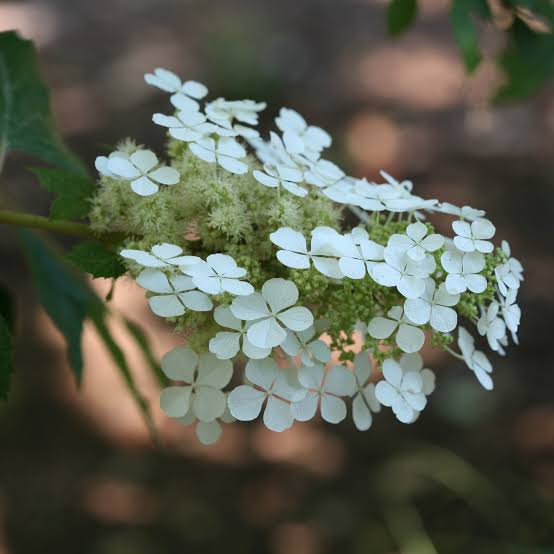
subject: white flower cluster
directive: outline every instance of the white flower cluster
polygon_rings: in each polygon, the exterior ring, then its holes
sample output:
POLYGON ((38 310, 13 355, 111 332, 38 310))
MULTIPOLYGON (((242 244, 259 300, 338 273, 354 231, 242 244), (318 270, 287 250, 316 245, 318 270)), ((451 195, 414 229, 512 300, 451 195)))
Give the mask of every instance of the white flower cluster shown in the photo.
MULTIPOLYGON (((458 321, 463 316, 484 337, 493 351, 504 355, 509 333, 516 344, 521 312, 515 301, 524 271, 504 240, 496 251, 492 241, 496 230, 483 211, 414 196, 411 181, 399 181, 382 171, 383 184, 352 177, 332 162, 320 157, 331 144, 331 136, 323 129, 308 124, 297 112, 282 107, 275 122, 280 133, 272 132, 266 142, 254 128, 265 105, 251 100, 231 101, 220 98, 200 105, 208 92, 206 86, 193 81, 183 82, 168 70, 158 69, 144 77, 148 83, 170 93, 175 114, 153 114, 154 123, 166 127, 171 138, 187 143, 194 156, 234 174, 250 172, 260 185, 299 197, 314 193, 351 208, 363 224, 345 233, 323 226, 314 227, 309 237, 290 227, 277 228, 269 237, 281 265, 296 270, 315 270, 337 287, 345 280, 367 280, 395 302, 383 301, 369 320, 360 323, 377 348, 357 353, 351 366, 337 362, 324 338, 324 321, 315 321, 310 309, 298 304, 299 290, 292 280, 271 277, 257 290, 245 279, 247 273, 231 256, 218 252, 205 259, 184 254, 180 246, 165 243, 152 246, 150 250, 122 250, 121 255, 143 268, 136 280, 148 292, 151 311, 162 317, 180 317, 187 311, 213 311, 213 319, 222 328, 209 341, 209 353, 196 354, 188 347, 180 347, 165 355, 161 367, 169 378, 186 384, 164 389, 160 404, 167 415, 187 424, 197 421, 196 433, 204 444, 215 442, 221 433, 220 421, 261 419, 270 430, 283 431, 297 421, 311 420, 318 412, 329 423, 339 423, 348 415, 348 402, 355 426, 362 431, 371 427, 372 415, 386 405, 403 424, 415 422, 435 387, 435 374, 424 366, 420 352, 429 334, 444 338, 440 346, 464 362, 486 389, 492 389, 492 366, 485 354, 475 348, 475 339, 458 321), (453 239, 434 232, 424 212, 453 216, 453 239), (244 378, 228 392, 222 392, 232 380, 232 358, 246 357, 244 378), (400 231, 383 235, 372 231, 393 222, 400 231), (246 159, 248 145, 258 160, 254 165, 246 159), (449 347, 457 328, 458 352, 449 347), (473 298, 473 309, 461 310, 462 304, 473 298), (374 237, 387 236, 382 244, 374 237), (376 360, 385 358, 379 368, 376 360)), ((181 180, 177 170, 163 166, 149 149, 129 153, 117 151, 95 161, 100 174, 113 178, 130 180, 132 190, 141 195, 150 195, 181 180)))

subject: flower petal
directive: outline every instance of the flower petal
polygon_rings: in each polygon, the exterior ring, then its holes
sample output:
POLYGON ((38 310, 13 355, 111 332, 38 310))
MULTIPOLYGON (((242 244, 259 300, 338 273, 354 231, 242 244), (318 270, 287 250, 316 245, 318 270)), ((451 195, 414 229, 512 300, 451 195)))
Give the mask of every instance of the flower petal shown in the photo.
POLYGON ((169 379, 183 381, 189 383, 193 383, 194 379, 194 372, 198 364, 199 358, 197 354, 189 347, 182 346, 175 348, 164 355, 161 360, 161 368, 164 373, 169 379))
POLYGON ((260 413, 266 394, 262 391, 257 390, 248 385, 240 385, 230 392, 227 400, 230 412, 237 420, 244 421, 250 421, 255 419, 260 413))
POLYGON ((149 177, 153 180, 161 184, 166 185, 174 185, 178 183, 180 179, 180 174, 176 169, 169 167, 161 167, 149 173, 149 177))
POLYGON ((157 315, 161 317, 177 317, 182 315, 186 312, 185 307, 179 299, 177 295, 173 294, 167 295, 153 296, 149 298, 149 304, 152 311, 157 315))
POLYGON ((268 316, 270 313, 266 302, 260 293, 254 293, 247 296, 241 296, 234 299, 230 307, 231 310, 234 316, 241 320, 252 321, 268 316))
POLYGON ((313 315, 306 307, 297 306, 286 310, 277 314, 277 317, 285 326, 294 331, 301 331, 306 329, 313 324, 313 315))
POLYGON ((410 353, 419 351, 422 347, 425 341, 425 333, 420 329, 411 325, 401 324, 396 337, 396 342, 401 349, 405 352, 410 353))
POLYGON ((240 351, 240 334, 238 333, 220 331, 209 342, 209 350, 220 359, 229 359, 234 357, 240 351))
POLYGON ((259 348, 270 348, 278 346, 283 342, 286 337, 286 331, 279 325, 275 319, 272 316, 254 323, 248 330, 247 335, 249 341, 255 346, 259 348))
POLYGON ((321 415, 324 420, 330 423, 337 424, 343 420, 344 420, 347 414, 346 405, 342 399, 329 394, 324 394, 321 398, 321 415))
POLYGON ((226 360, 221 360, 211 353, 204 353, 200 355, 198 370, 197 384, 209 386, 215 388, 221 389, 227 385, 232 377, 233 371, 232 361, 226 360))
POLYGON ((263 421, 266 427, 271 430, 277 432, 281 432, 291 427, 294 421, 294 416, 292 412, 291 405, 284 401, 273 396, 269 396, 263 417, 263 421))
POLYGON ((352 414, 355 426, 358 430, 363 431, 369 429, 372 423, 372 415, 361 394, 357 393, 353 400, 352 407, 352 414))
POLYGON ((191 387, 185 387, 174 386, 165 388, 161 393, 160 400, 160 407, 165 414, 170 417, 183 417, 188 412, 190 403, 191 391, 191 387))
POLYGON ((316 415, 319 399, 319 395, 315 392, 309 391, 306 395, 304 399, 292 403, 291 407, 294 418, 299 421, 307 421, 312 419, 316 415))
POLYGON ((159 186, 151 180, 146 176, 142 176, 131 182, 131 187, 133 191, 137 194, 141 196, 150 196, 154 194, 159 190, 159 186))

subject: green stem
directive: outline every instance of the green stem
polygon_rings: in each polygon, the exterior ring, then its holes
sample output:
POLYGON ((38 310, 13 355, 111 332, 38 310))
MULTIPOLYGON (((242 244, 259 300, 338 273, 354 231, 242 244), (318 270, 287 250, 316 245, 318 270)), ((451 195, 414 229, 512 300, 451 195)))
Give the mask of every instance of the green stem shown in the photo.
POLYGON ((446 345, 442 345, 443 349, 450 354, 456 358, 462 361, 465 361, 464 357, 460 354, 455 351, 448 346, 446 345))
POLYGON ((39 229, 67 235, 110 243, 116 243, 123 239, 124 235, 120 233, 96 233, 89 225, 63 220, 52 220, 47 217, 8 210, 0 210, 0 224, 7 224, 39 229))
POLYGON ((7 141, 4 137, 0 142, 0 173, 2 173, 3 168, 7 153, 7 141))

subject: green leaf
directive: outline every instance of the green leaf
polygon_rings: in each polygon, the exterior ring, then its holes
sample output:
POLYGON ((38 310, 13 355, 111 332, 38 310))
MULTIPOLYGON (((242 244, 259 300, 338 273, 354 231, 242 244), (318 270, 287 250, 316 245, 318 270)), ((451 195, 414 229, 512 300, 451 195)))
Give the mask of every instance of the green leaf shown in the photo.
POLYGON ((49 191, 57 195, 50 209, 50 219, 81 219, 87 216, 90 210, 90 199, 95 189, 94 185, 88 178, 65 172, 60 170, 40 168, 31 169, 38 177, 41 185, 49 191))
POLYGON ((19 229, 18 234, 24 248, 26 256, 32 272, 36 289, 41 303, 49 316, 66 339, 69 362, 78 383, 81 381, 83 366, 81 339, 84 321, 94 303, 100 303, 97 298, 82 280, 67 267, 44 243, 37 235, 25 229, 19 229))
POLYGON ((554 77, 554 39, 553 35, 533 33, 523 22, 516 20, 511 30, 510 46, 499 56, 498 63, 506 75, 506 82, 497 93, 494 100, 499 103, 521 99, 529 96, 535 93, 550 80, 554 77))
POLYGON ((110 278, 116 278, 122 275, 126 272, 126 268, 118 254, 108 249, 100 243, 91 241, 87 241, 79 244, 73 248, 66 258, 84 271, 91 274, 95 278, 99 277, 110 278))
POLYGON ((48 314, 66 338, 70 363, 78 383, 81 381, 83 366, 81 344, 82 332, 84 320, 89 317, 100 337, 115 363, 131 395, 136 402, 155 441, 159 441, 155 427, 150 413, 148 404, 136 386, 133 376, 124 353, 113 338, 105 321, 109 313, 105 306, 87 285, 37 236, 28 230, 20 229, 18 233, 25 250, 33 275, 40 301, 48 314))
POLYGON ((9 392, 13 370, 13 348, 12 337, 8 323, 4 317, 0 315, 0 400, 6 400, 9 392))
POLYGON ((456 41, 461 51, 467 73, 472 73, 478 66, 481 60, 481 55, 479 49, 477 32, 471 16, 470 5, 466 0, 453 0, 450 12, 450 20, 456 41))
POLYGON ((417 14, 417 0, 391 0, 387 9, 387 23, 388 31, 391 36, 396 36, 406 31, 414 22, 417 14))
POLYGON ((49 94, 40 77, 35 49, 31 41, 22 39, 13 31, 0 33, 0 149, 13 150, 20 150, 74 173, 83 175, 87 173, 82 165, 65 147, 55 128, 49 105, 49 94))

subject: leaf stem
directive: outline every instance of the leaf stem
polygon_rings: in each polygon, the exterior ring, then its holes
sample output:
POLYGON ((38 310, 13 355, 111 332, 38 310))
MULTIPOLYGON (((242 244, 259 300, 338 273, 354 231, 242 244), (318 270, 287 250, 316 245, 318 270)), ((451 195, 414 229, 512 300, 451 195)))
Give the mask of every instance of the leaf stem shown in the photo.
POLYGON ((121 233, 99 233, 93 230, 89 225, 65 220, 52 220, 46 217, 32 214, 8 210, 0 210, 0 224, 7 224, 39 229, 67 235, 110 243, 116 243, 123 239, 125 235, 121 233))

